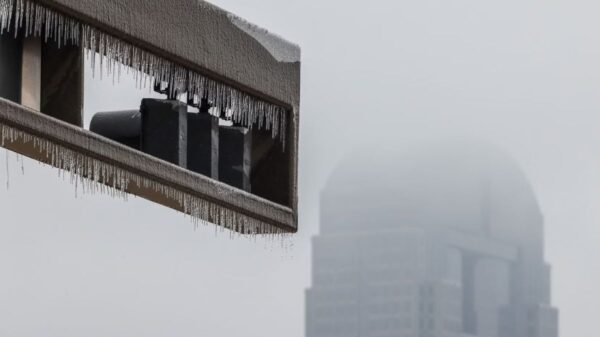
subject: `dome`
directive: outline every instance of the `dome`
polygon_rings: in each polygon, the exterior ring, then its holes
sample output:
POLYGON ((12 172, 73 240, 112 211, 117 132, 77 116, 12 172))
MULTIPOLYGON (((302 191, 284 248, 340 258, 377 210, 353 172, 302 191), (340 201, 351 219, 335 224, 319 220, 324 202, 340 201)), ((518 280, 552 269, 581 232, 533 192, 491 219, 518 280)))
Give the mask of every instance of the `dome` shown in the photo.
POLYGON ((528 180, 512 158, 490 145, 472 141, 447 141, 434 143, 411 143, 404 147, 396 146, 392 148, 374 147, 348 155, 333 172, 322 192, 321 215, 321 231, 325 233, 388 230, 401 226, 437 226, 453 228, 468 232, 483 233, 503 239, 514 240, 525 237, 541 237, 542 219, 536 198, 528 180))

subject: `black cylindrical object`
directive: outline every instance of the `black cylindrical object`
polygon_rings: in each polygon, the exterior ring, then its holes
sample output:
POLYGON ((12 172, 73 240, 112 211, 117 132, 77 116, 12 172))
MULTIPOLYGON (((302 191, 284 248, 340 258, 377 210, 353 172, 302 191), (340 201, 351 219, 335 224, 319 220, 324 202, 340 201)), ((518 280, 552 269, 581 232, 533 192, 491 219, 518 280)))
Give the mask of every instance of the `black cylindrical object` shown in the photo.
POLYGON ((94 115, 90 125, 90 130, 112 140, 133 148, 140 150, 141 148, 141 138, 142 122, 140 110, 124 110, 126 111, 101 112, 94 115))

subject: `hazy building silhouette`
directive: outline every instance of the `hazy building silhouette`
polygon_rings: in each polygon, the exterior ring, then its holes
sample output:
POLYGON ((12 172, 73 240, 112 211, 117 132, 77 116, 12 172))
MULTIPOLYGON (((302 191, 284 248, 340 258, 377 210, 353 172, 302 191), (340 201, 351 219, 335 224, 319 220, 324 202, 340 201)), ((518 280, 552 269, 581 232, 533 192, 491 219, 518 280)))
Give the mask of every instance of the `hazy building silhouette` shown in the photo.
POLYGON ((558 337, 558 311, 550 305, 550 268, 544 261, 543 219, 534 194, 526 178, 510 158, 491 147, 462 144, 435 146, 427 145, 393 155, 366 154, 343 162, 332 175, 322 194, 321 219, 321 233, 314 239, 312 287, 307 291, 307 337, 355 336, 436 337, 467 336, 492 337, 558 337))

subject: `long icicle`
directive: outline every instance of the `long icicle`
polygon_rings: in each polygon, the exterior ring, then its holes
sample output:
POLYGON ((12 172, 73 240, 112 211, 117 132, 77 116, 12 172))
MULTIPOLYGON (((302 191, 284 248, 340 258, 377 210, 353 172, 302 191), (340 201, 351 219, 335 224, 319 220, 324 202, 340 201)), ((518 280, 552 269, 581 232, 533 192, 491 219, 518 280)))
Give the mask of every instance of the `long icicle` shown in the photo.
POLYGON ((140 48, 112 35, 103 32, 89 25, 45 7, 33 0, 0 0, 0 33, 13 30, 16 36, 23 27, 25 36, 44 37, 47 42, 50 38, 60 45, 78 45, 87 49, 91 58, 91 66, 95 69, 97 52, 101 68, 101 76, 104 71, 110 76, 120 75, 120 65, 128 67, 133 71, 137 84, 145 87, 148 77, 160 82, 167 82, 172 93, 188 92, 200 98, 207 98, 216 109, 211 109, 211 113, 217 116, 223 114, 231 116, 233 121, 249 128, 257 127, 271 131, 273 138, 279 137, 282 143, 285 143, 287 112, 285 108, 256 98, 242 91, 221 83, 140 48), (118 70, 115 69, 114 62, 119 64, 118 70))
MULTIPOLYGON (((68 177, 71 182, 82 186, 83 193, 101 193, 127 200, 129 187, 149 189, 161 194, 168 198, 177 202, 185 214, 190 216, 196 226, 200 224, 214 224, 221 228, 242 234, 261 235, 267 237, 284 237, 287 232, 277 227, 202 198, 146 178, 142 176, 73 150, 7 125, 0 123, 0 146, 9 148, 12 143, 32 144, 35 150, 47 160, 47 164, 58 169, 61 177, 68 177)), ((8 149, 7 152, 7 188, 9 183, 8 168, 8 149)))

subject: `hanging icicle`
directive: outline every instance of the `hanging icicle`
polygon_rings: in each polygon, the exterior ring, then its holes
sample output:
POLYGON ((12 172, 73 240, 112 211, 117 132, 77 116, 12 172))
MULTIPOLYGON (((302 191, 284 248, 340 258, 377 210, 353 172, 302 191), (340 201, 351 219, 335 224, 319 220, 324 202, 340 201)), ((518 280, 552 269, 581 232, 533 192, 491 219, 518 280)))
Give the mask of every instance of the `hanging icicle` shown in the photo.
POLYGON ((256 98, 244 92, 209 78, 197 72, 188 69, 164 58, 153 54, 112 35, 103 32, 94 27, 42 6, 33 0, 0 0, 0 33, 12 32, 16 35, 22 30, 25 36, 43 37, 47 41, 51 39, 60 46, 69 45, 81 46, 86 49, 93 69, 99 61, 101 73, 118 78, 121 74, 121 65, 134 72, 137 84, 142 87, 149 85, 154 81, 168 83, 172 96, 183 93, 188 93, 198 98, 206 98, 215 109, 209 110, 216 116, 226 115, 233 121, 249 128, 257 127, 271 131, 273 138, 279 137, 285 145, 287 110, 282 107, 256 98))
MULTIPOLYGON (((186 193, 167 185, 149 179, 116 166, 86 155, 7 125, 0 123, 0 146, 9 148, 12 143, 32 144, 34 149, 43 157, 48 165, 58 168, 60 176, 67 178, 74 184, 81 187, 84 193, 99 194, 105 194, 127 200, 129 188, 144 189, 150 189, 178 203, 185 213, 191 217, 195 225, 211 223, 233 232, 245 234, 283 237, 287 233, 279 228, 197 196, 186 193)), ((8 170, 7 173, 7 187, 9 181, 8 170)))

